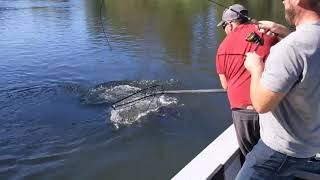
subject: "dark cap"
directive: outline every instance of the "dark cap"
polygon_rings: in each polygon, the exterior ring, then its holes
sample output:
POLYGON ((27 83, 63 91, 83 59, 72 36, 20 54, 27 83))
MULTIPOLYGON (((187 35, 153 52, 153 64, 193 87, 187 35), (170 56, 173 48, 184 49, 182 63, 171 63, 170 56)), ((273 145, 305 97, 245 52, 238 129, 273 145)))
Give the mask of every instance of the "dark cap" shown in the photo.
POLYGON ((219 22, 217 26, 221 26, 223 23, 232 21, 238 19, 247 18, 245 17, 249 14, 248 13, 247 9, 243 6, 239 4, 235 4, 233 5, 232 5, 228 8, 224 10, 222 17, 222 21, 219 22))

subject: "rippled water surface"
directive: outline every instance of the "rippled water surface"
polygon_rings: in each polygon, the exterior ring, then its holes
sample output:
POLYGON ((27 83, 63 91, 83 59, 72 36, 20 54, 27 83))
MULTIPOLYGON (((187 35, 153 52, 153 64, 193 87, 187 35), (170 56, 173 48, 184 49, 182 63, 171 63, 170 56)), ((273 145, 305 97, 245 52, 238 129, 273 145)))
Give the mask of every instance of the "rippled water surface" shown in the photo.
MULTIPOLYGON (((176 95, 159 95, 144 99, 133 106, 126 106, 115 110, 111 108, 112 103, 133 93, 151 86, 159 88, 148 92, 164 90, 221 88, 215 73, 214 57, 217 46, 224 36, 223 30, 215 28, 223 8, 213 5, 206 1, 181 0, 0 0, 0 168, 0 179, 73 179, 77 180, 86 179, 169 179, 174 175, 226 128, 232 123, 226 94, 176 95)), ((267 18, 283 22, 281 1, 243 1, 224 1, 226 5, 238 2, 245 4, 257 19, 267 18)), ((141 97, 147 94, 137 94, 141 97)))

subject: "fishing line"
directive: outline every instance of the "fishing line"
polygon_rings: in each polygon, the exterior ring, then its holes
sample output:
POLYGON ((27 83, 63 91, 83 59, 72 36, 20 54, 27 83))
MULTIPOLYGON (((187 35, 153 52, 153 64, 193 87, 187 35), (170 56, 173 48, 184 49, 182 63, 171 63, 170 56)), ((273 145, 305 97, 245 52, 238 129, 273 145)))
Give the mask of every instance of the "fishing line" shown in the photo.
POLYGON ((111 45, 109 41, 109 39, 105 30, 105 29, 102 16, 103 7, 105 6, 105 1, 103 0, 101 0, 100 7, 100 21, 103 31, 105 37, 109 48, 111 52, 112 50, 112 49, 111 45))

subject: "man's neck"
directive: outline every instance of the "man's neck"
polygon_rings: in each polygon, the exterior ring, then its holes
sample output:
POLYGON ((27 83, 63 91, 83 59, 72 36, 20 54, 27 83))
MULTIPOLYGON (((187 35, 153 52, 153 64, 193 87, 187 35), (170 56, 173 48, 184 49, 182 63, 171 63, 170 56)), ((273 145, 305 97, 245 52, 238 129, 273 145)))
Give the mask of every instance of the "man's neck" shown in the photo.
POLYGON ((295 25, 296 26, 298 26, 302 24, 309 23, 315 23, 320 22, 320 18, 319 14, 315 13, 317 12, 312 11, 308 10, 310 11, 306 11, 300 14, 299 19, 296 20, 295 25))

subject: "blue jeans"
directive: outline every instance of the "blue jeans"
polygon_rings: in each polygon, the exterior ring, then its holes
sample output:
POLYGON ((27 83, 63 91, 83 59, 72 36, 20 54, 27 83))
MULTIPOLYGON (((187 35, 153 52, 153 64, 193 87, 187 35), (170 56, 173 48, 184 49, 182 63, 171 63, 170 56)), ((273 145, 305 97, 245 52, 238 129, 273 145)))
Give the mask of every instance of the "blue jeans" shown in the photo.
POLYGON ((293 179, 294 175, 299 171, 311 172, 313 173, 320 174, 320 161, 315 161, 308 158, 297 158, 286 155, 273 150, 263 143, 261 139, 259 141, 250 153, 246 156, 246 160, 243 166, 237 175, 236 180, 272 180, 293 179))

